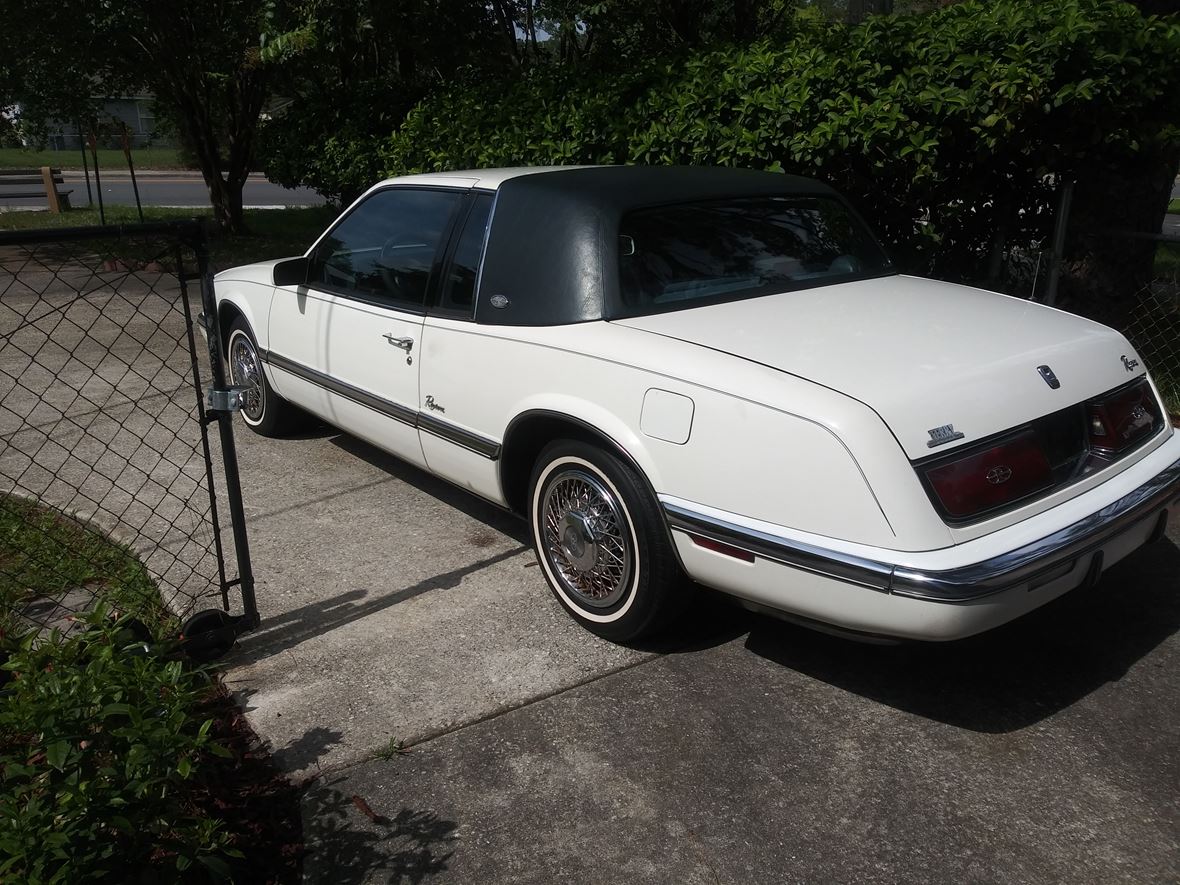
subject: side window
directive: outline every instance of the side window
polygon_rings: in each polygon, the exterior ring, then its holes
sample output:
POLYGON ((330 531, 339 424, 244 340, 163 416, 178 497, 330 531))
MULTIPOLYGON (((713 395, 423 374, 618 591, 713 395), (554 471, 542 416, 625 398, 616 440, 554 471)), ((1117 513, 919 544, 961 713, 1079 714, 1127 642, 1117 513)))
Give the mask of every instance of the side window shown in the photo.
POLYGON ((310 284, 347 295, 352 294, 402 307, 422 307, 425 302, 427 288, 436 255, 455 209, 463 195, 460 191, 422 190, 391 188, 375 193, 352 211, 316 248, 311 256, 308 280, 310 284))
POLYGON ((493 199, 491 194, 481 193, 476 195, 466 219, 462 232, 454 251, 442 288, 438 312, 449 315, 468 317, 473 316, 475 291, 479 266, 493 199))

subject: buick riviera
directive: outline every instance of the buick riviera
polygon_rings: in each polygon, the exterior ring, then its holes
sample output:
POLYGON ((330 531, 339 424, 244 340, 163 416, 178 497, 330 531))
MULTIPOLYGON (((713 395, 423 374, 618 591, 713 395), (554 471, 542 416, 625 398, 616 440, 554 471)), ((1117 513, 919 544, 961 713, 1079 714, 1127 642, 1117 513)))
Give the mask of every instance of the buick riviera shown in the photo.
POLYGON ((951 640, 990 629, 1098 579, 1104 570, 1157 537, 1180 506, 1180 441, 1141 358, 1122 335, 1099 324, 1025 300, 900 274, 850 204, 823 183, 785 175, 728 169, 597 167, 493 170, 410 176, 378 183, 345 211, 301 257, 229 269, 215 278, 219 325, 233 383, 246 388, 243 420, 258 433, 276 436, 306 412, 527 519, 542 574, 559 601, 584 627, 615 641, 632 641, 664 625, 693 581, 806 624, 869 637, 951 640))

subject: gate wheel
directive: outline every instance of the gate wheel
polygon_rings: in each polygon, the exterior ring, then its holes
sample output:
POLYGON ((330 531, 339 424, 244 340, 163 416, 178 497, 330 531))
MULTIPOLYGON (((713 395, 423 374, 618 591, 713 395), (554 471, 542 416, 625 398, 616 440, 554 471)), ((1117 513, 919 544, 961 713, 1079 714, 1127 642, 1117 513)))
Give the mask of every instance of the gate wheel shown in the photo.
POLYGON ((237 638, 241 619, 219 609, 208 609, 194 614, 183 624, 180 636, 180 646, 190 658, 202 664, 222 658, 233 646, 237 638))

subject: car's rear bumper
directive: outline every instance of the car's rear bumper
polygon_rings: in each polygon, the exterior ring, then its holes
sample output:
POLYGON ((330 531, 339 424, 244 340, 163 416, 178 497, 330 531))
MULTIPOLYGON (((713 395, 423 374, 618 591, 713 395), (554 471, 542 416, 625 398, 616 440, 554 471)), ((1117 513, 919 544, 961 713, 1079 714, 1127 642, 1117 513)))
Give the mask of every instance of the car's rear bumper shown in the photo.
POLYGON ((696 580, 767 607, 860 632, 923 639, 954 639, 980 632, 1017 617, 1074 588, 1093 581, 1105 569, 1164 532, 1170 514, 1180 514, 1180 433, 1122 475, 1084 495, 1093 510, 1030 541, 1015 542, 997 551, 997 538, 984 537, 941 551, 911 553, 845 545, 839 550, 762 525, 661 495, 666 517, 684 566, 696 580), (721 543, 746 553, 745 559, 701 547, 693 537, 721 543))

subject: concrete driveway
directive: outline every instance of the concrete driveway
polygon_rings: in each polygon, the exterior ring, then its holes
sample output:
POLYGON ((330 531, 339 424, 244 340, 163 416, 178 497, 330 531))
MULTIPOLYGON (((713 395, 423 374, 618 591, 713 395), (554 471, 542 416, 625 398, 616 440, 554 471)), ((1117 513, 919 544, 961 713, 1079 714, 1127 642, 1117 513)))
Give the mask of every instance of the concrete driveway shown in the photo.
POLYGON ((291 773, 312 779, 305 800, 308 882, 531 882, 1036 881, 1174 881, 1180 874, 1180 547, 1180 526, 1174 523, 1167 539, 1110 571, 1092 597, 1068 599, 1001 631, 953 646, 883 648, 857 645, 711 603, 665 646, 640 650, 611 646, 574 627, 545 589, 519 523, 492 508, 342 434, 320 429, 296 440, 272 441, 238 434, 264 625, 235 651, 230 673, 256 727, 291 773))

